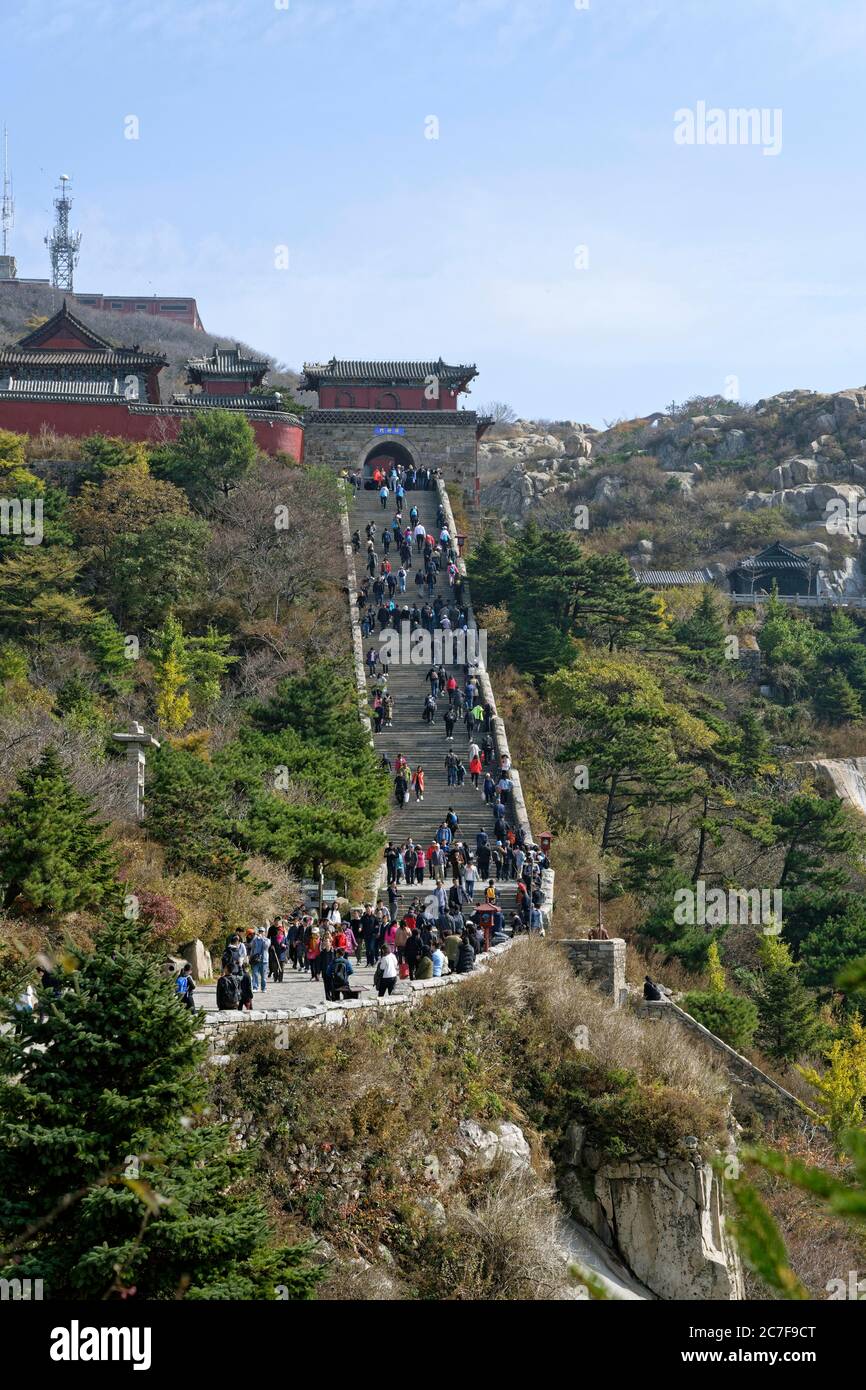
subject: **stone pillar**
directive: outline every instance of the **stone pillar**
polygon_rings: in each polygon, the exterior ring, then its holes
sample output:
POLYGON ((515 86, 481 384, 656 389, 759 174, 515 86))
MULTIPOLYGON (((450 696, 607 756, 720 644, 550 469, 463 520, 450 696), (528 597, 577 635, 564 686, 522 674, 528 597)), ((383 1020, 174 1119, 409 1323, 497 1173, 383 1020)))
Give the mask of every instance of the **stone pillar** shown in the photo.
POLYGON ((620 1007, 627 996, 625 973, 626 942, 622 939, 614 938, 605 940, 569 939, 559 940, 553 944, 565 950, 575 974, 586 976, 588 981, 610 997, 615 1008, 620 1007))
POLYGON ((126 813, 129 819, 137 822, 143 820, 144 812, 146 749, 159 748, 159 741, 152 736, 146 734, 141 724, 134 721, 130 733, 113 733, 112 739, 126 748, 127 780, 126 813))

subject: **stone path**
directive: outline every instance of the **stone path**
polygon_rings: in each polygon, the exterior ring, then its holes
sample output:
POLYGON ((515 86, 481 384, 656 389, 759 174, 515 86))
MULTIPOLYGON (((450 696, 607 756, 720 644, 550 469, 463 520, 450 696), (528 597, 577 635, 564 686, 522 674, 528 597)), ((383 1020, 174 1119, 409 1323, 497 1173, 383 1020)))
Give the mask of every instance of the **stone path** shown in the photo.
MULTIPOLYGON (((253 996, 253 1012, 278 1009, 292 1009, 324 1002, 324 989, 322 981, 312 981, 309 972, 295 972, 287 967, 282 985, 269 980, 265 992, 256 991, 253 996)), ((363 964, 359 966, 353 959, 354 973, 351 979, 352 988, 361 988, 361 998, 376 998, 376 992, 373 986, 373 969, 363 964)), ((216 984, 196 986, 195 1004, 209 1012, 216 1010, 216 984)), ((395 994, 407 992, 405 982, 399 982, 395 987, 395 994)))

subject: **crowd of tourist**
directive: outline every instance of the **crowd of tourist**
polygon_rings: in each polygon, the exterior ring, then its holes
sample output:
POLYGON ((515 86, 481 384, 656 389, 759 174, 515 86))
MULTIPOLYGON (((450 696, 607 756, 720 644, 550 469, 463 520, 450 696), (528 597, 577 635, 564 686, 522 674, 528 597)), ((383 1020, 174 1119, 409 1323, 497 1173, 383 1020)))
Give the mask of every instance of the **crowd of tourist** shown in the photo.
MULTIPOLYGON (((217 989, 218 1009, 251 1008, 254 993, 291 975, 322 983, 326 1000, 337 1001, 359 995, 351 977, 362 963, 374 970, 374 985, 380 997, 392 993, 399 979, 420 980, 471 971, 479 954, 521 932, 543 932, 542 873, 550 864, 544 851, 529 843, 514 813, 512 765, 508 754, 497 755, 491 702, 484 698, 479 672, 470 660, 458 667, 434 660, 427 669, 421 721, 443 725, 443 759, 433 776, 443 776, 447 788, 464 787, 467 777, 487 808, 492 827, 466 837, 454 805, 424 841, 409 836, 385 847, 385 900, 341 910, 335 905, 321 917, 301 907, 242 937, 237 932, 228 939, 217 989), (515 904, 507 921, 498 886, 507 880, 516 884, 515 904), (465 755, 454 748, 454 729, 462 721, 468 738, 465 755)), ((352 535, 353 551, 364 554, 366 574, 358 592, 359 618, 364 639, 407 622, 410 631, 453 633, 467 630, 464 584, 444 509, 440 503, 433 535, 428 532, 415 505, 406 506, 406 492, 435 485, 435 473, 404 468, 395 462, 387 472, 377 467, 371 479, 385 510, 393 498, 394 520, 380 532, 374 521, 352 535), (413 568, 417 595, 411 602, 406 590, 413 568), (444 579, 447 598, 436 593, 444 579)), ((386 653, 372 642, 365 654, 375 733, 392 726, 394 711, 386 653)), ((393 778, 394 801, 399 808, 424 801, 428 772, 420 762, 413 767, 401 751, 392 760, 383 751, 380 762, 393 778)), ((355 489, 364 485, 360 474, 349 475, 355 489)))

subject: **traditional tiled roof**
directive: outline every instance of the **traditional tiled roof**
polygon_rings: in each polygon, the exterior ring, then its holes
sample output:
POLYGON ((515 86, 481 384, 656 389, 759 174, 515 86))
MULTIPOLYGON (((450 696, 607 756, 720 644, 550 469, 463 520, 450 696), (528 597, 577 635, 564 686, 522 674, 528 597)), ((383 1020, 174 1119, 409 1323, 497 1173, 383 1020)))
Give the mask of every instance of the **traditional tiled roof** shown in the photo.
POLYGON ((219 378, 234 377, 245 378, 264 375, 269 370, 269 364, 266 360, 243 356, 239 345, 234 348, 226 348, 215 345, 212 356, 188 359, 187 364, 188 381, 193 382, 206 378, 219 378))
POLYGON ((713 575, 710 569, 679 569, 673 570, 645 569, 633 568, 634 579, 639 583, 654 587, 671 587, 707 584, 713 582, 713 575))
POLYGON ((0 369, 5 368, 35 367, 41 369, 52 367, 91 368, 132 367, 148 368, 165 366, 167 359, 160 354, 142 352, 136 349, 110 348, 95 351, 71 349, 22 350, 16 347, 0 348, 0 369))
POLYGON ((35 398, 45 400, 68 400, 72 398, 80 401, 95 400, 113 400, 121 402, 125 399, 121 382, 106 380, 97 381, 21 379, 11 381, 7 387, 0 381, 0 401, 7 399, 35 398))
POLYGON ((264 395, 256 393, 249 393, 233 396, 219 395, 203 392, 190 394, 175 394, 172 403, 179 405, 213 407, 229 409, 240 409, 253 408, 261 410, 282 410, 281 398, 276 395, 264 395))
POLYGON ((79 338, 83 347, 113 350, 114 345, 98 334, 69 311, 65 298, 61 309, 45 322, 20 339, 16 345, 20 348, 38 347, 59 333, 79 338))
POLYGON ((422 384, 430 376, 450 384, 464 384, 478 375, 475 365, 448 365, 441 358, 437 361, 356 361, 332 359, 324 364, 304 364, 303 375, 299 389, 316 390, 320 381, 335 384, 366 382, 384 385, 422 384))
POLYGON ((779 542, 775 542, 758 553, 741 561, 738 568, 747 570, 784 569, 808 569, 815 566, 816 562, 802 555, 779 542))
POLYGON ((137 345, 131 348, 118 347, 95 333, 69 311, 64 299, 63 307, 50 319, 20 339, 15 345, 0 348, 0 368, 35 367, 42 369, 50 367, 101 368, 160 368, 167 364, 167 358, 159 353, 141 351, 137 345), (42 346, 58 336, 77 341, 81 346, 69 348, 42 346))

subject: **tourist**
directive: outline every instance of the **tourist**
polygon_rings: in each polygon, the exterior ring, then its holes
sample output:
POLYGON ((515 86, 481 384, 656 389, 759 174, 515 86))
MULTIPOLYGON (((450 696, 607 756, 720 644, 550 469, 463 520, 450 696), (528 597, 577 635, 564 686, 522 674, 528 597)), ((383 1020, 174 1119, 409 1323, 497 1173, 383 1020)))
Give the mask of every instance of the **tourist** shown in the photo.
POLYGON ((468 928, 458 939, 460 943, 457 955, 456 972, 460 974, 467 973, 473 970, 476 957, 476 947, 472 944, 468 928))
POLYGON ((388 948, 380 959, 377 965, 374 977, 374 984, 381 999, 385 994, 392 995, 399 973, 399 964, 396 954, 388 948))
POLYGON ((651 978, 648 974, 645 977, 643 992, 643 996, 645 1000, 654 1001, 661 1001, 663 996, 660 988, 651 978))
POLYGON ((190 1011, 195 1009, 193 998, 195 983, 192 977, 192 966, 188 962, 181 969, 176 978, 176 991, 179 999, 190 1011))
POLYGON ((228 963, 224 963, 222 973, 217 982, 216 993, 217 1010, 237 1010, 240 1005, 240 994, 239 979, 232 971, 228 963))
POLYGON ((449 965, 450 973, 457 973, 457 964, 462 943, 462 938, 459 934, 452 932, 444 938, 443 945, 444 951, 449 965))
POLYGON ((250 947, 250 959, 252 979, 252 988, 255 992, 257 980, 262 993, 266 991, 266 969, 268 960, 269 946, 265 928, 260 926, 256 932, 250 947))
POLYGON ((239 987, 239 1009, 252 1011, 253 997, 253 988, 249 962, 244 961, 239 987))
POLYGON ((412 775, 412 785, 414 789, 416 802, 423 802, 424 798, 424 774, 423 767, 419 765, 412 775))

